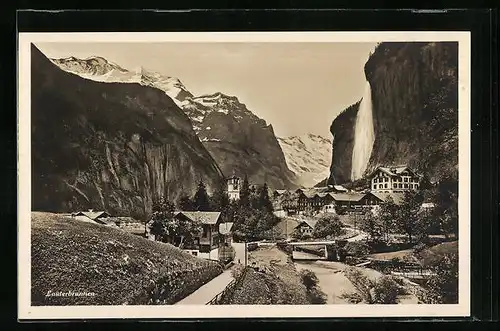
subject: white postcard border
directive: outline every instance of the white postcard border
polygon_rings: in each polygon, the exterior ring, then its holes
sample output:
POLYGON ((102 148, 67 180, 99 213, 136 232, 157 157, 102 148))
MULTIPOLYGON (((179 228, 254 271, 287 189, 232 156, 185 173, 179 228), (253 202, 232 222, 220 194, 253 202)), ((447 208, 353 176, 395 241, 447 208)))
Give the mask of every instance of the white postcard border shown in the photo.
POLYGON ((368 32, 178 32, 90 33, 19 33, 18 38, 18 319, 76 319, 143 318, 175 319, 184 318, 249 318, 278 317, 283 318, 306 317, 464 317, 470 315, 470 54, 470 31, 401 31, 395 32, 372 31, 368 32), (424 41, 455 41, 459 43, 459 242, 459 303, 450 305, 308 305, 304 306, 288 305, 248 305, 220 306, 210 305, 182 306, 171 305, 159 306, 31 306, 31 138, 30 105, 31 97, 30 55, 31 43, 44 42, 70 42, 74 43, 97 42, 126 42, 143 43, 176 42, 373 42, 375 41, 424 41))

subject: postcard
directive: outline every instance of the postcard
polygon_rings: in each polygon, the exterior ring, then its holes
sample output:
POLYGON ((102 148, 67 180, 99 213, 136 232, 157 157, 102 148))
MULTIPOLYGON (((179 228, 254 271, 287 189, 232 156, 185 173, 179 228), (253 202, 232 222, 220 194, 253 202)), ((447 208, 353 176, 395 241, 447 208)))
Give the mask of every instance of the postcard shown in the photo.
POLYGON ((470 36, 468 32, 399 31, 395 32, 358 32, 19 33, 18 74, 18 275, 19 319, 161 318, 165 319, 231 317, 449 317, 470 316, 470 36))

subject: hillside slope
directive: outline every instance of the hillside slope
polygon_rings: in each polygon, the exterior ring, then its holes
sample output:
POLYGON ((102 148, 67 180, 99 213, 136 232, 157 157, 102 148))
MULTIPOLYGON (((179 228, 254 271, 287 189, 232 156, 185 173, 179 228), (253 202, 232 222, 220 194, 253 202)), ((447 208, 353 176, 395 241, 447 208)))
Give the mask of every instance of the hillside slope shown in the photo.
POLYGON ((31 135, 32 141, 32 209, 42 211, 70 211, 89 208, 106 210, 111 213, 143 217, 151 211, 153 201, 164 195, 174 201, 183 190, 193 191, 201 178, 211 190, 222 178, 222 173, 213 159, 201 143, 193 130, 189 119, 166 94, 155 88, 132 84, 95 82, 61 70, 47 59, 36 47, 32 45, 32 83, 31 135))
POLYGON ((302 186, 307 187, 312 187, 329 176, 332 150, 332 141, 319 135, 309 134, 299 136, 293 136, 282 138, 278 138, 278 141, 284 154, 289 169, 297 175, 297 183, 302 186))
MULTIPOLYGON (((451 42, 427 43, 415 42, 413 43, 380 43, 365 65, 365 75, 371 87, 372 106, 375 137, 371 154, 365 173, 368 173, 380 165, 406 164, 422 173, 426 173, 432 182, 444 177, 457 178, 458 170, 458 44, 451 42)), ((350 180, 352 152, 352 142, 354 138, 354 127, 358 106, 353 105, 338 116, 332 123, 331 132, 334 137, 330 182, 344 183, 350 180)))
POLYGON ((31 278, 32 286, 31 291, 32 305, 133 305, 172 304, 189 295, 202 285, 221 273, 223 269, 218 263, 197 258, 169 244, 156 242, 102 225, 83 222, 57 214, 34 212, 31 217, 32 234, 31 243, 31 278), (59 292, 92 293, 95 295, 75 296, 45 296, 50 292, 59 292))

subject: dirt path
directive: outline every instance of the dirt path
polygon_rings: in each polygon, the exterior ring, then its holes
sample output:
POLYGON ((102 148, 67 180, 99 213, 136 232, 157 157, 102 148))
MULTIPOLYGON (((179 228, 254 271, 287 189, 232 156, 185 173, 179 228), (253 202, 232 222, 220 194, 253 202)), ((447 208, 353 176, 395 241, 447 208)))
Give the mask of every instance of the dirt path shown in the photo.
POLYGON ((232 268, 229 268, 221 274, 199 288, 194 292, 185 298, 174 304, 178 305, 204 305, 225 289, 228 284, 234 279, 231 274, 232 268))

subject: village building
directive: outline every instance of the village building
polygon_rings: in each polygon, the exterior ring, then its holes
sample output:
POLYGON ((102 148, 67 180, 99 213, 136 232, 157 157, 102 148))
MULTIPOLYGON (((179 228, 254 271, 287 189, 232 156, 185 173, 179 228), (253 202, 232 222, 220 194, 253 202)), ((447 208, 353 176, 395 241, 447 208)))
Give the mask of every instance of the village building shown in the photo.
MULTIPOLYGON (((214 260, 222 260, 226 262, 229 259, 234 258, 235 253, 232 247, 233 227, 234 223, 222 223, 221 212, 189 211, 178 211, 174 213, 174 218, 183 221, 201 223, 201 230, 199 234, 195 236, 190 241, 183 243, 182 249, 187 252, 195 256, 202 258, 214 260)), ((155 236, 150 231, 150 224, 147 225, 147 237, 152 240, 156 240, 155 236)), ((172 238, 172 244, 178 247, 182 239, 179 235, 178 237, 172 238)))
POLYGON ((405 165, 394 167, 379 167, 368 177, 371 182, 371 192, 387 193, 394 192, 402 192, 412 190, 418 190, 420 185, 420 176, 415 173, 415 172, 405 165))
POLYGON ((240 199, 240 191, 241 187, 240 185, 241 179, 234 175, 228 178, 227 179, 227 192, 230 200, 232 201, 236 201, 240 199))
POLYGON ((312 235, 315 226, 318 221, 318 219, 305 219, 302 221, 296 226, 294 231, 303 236, 304 235, 312 235))
POLYGON ((112 216, 105 211, 93 211, 91 208, 87 211, 82 211, 71 214, 71 217, 75 219, 80 221, 103 225, 119 229, 132 234, 144 237, 145 235, 145 228, 144 223, 131 217, 125 216, 112 216))
MULTIPOLYGON (((193 255, 209 259, 218 260, 218 250, 221 239, 219 232, 219 226, 221 223, 221 212, 189 211, 179 211, 174 214, 174 217, 180 220, 192 222, 197 222, 201 223, 201 230, 198 236, 194 237, 193 241, 184 245, 183 249, 189 252, 193 255)), ((181 239, 180 237, 173 238, 173 243, 177 246, 181 239)))
POLYGON ((356 213, 363 212, 381 203, 383 199, 369 192, 367 193, 354 192, 340 193, 330 192, 316 193, 313 191, 301 191, 298 198, 298 206, 299 212, 307 212, 316 214, 321 212, 335 214, 356 213))
POLYGON ((273 198, 275 199, 279 199, 278 198, 283 196, 284 195, 289 193, 289 191, 287 190, 280 189, 278 190, 274 190, 273 194, 273 198))
POLYGON ((71 217, 81 221, 92 223, 96 223, 104 225, 106 225, 110 223, 105 220, 110 217, 110 216, 111 215, 104 211, 93 211, 93 209, 89 209, 88 211, 81 211, 74 213, 71 214, 71 217))

